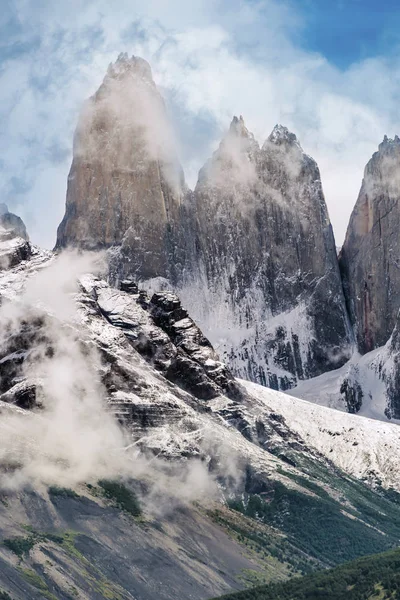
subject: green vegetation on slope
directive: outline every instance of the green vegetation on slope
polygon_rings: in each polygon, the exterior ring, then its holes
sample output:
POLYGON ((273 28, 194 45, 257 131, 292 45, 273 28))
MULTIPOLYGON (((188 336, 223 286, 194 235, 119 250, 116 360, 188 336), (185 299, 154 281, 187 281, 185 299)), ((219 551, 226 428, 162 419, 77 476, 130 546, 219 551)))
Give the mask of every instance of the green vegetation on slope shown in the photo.
MULTIPOLYGON (((335 565, 365 555, 384 551, 396 545, 397 541, 366 525, 355 518, 356 514, 348 516, 344 514, 342 505, 328 496, 326 498, 305 494, 293 489, 286 487, 278 481, 271 482, 271 490, 265 500, 261 495, 252 495, 229 502, 229 507, 240 512, 247 516, 273 526, 285 533, 288 538, 300 551, 321 561, 326 565, 335 565)), ((371 509, 374 517, 376 512, 371 509)))
POLYGON ((20 536, 13 538, 6 539, 2 542, 4 546, 15 554, 21 559, 24 555, 29 555, 30 550, 35 546, 36 540, 33 535, 25 537, 20 536))
POLYGON ((223 596, 223 600, 390 600, 400 598, 400 549, 385 553, 361 558, 332 569, 293 579, 284 583, 273 584, 223 596))
POLYGON ((6 548, 14 553, 21 559, 25 556, 27 557, 34 546, 39 543, 47 541, 52 541, 56 543, 62 543, 63 539, 61 536, 51 533, 40 533, 29 527, 25 528, 31 533, 27 537, 19 536, 12 538, 4 539, 3 544, 6 548))
POLYGON ((78 494, 73 490, 69 488, 62 487, 56 486, 50 486, 48 490, 50 497, 76 498, 76 499, 79 498, 79 494, 78 494))
MULTIPOLYGON (((289 540, 287 536, 283 535, 275 528, 227 507, 222 506, 207 513, 210 517, 224 529, 229 535, 244 547, 248 555, 260 565, 260 571, 257 575, 259 584, 285 580, 296 575, 305 575, 327 565, 317 559, 308 555, 299 549, 289 540)), ((255 583, 249 573, 244 573, 242 579, 246 583, 255 583)))
POLYGON ((108 499, 113 500, 116 505, 119 508, 127 512, 136 517, 141 515, 141 509, 137 498, 135 494, 121 482, 108 480, 100 480, 98 483, 102 489, 104 496, 108 499))

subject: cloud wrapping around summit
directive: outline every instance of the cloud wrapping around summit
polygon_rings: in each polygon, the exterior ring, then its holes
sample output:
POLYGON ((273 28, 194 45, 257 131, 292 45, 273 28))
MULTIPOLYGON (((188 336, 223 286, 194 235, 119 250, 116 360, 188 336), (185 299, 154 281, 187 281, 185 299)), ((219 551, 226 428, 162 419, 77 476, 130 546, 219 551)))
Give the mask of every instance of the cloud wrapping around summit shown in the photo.
POLYGON ((66 182, 71 156, 73 132, 83 101, 98 88, 108 65, 122 51, 142 56, 151 62, 156 83, 160 86, 177 133, 181 159, 189 185, 194 186, 198 170, 215 149, 233 114, 243 114, 250 131, 261 144, 278 121, 296 133, 305 151, 316 159, 320 167, 328 204, 338 243, 342 241, 350 212, 358 194, 364 166, 385 132, 392 136, 399 129, 397 103, 400 81, 400 60, 377 57, 353 65, 341 72, 320 55, 302 50, 296 41, 303 26, 302 17, 290 2, 262 1, 251 3, 204 0, 195 0, 188 5, 182 0, 165 3, 160 0, 134 3, 119 0, 111 5, 101 0, 89 2, 74 0, 65 6, 45 0, 38 5, 31 0, 17 0, 3 12, 0 22, 3 44, 0 49, 0 117, 3 124, 0 133, 0 146, 1 198, 24 217, 34 242, 50 247, 54 244, 55 231, 64 209, 66 182))

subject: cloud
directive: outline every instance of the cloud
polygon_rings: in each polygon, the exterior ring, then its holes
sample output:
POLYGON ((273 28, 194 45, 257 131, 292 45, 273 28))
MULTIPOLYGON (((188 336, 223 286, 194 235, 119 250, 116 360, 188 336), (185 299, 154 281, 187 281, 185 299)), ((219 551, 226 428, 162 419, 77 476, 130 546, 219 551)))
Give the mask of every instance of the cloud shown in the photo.
POLYGON ((37 393, 43 408, 38 411, 23 413, 12 411, 2 412, 1 429, 0 461, 3 467, 0 479, 0 487, 19 487, 23 485, 40 483, 70 485, 118 473, 126 437, 112 415, 105 408, 105 392, 99 379, 100 358, 93 345, 76 325, 77 311, 72 294, 78 290, 77 277, 89 269, 98 268, 98 257, 65 253, 30 279, 24 292, 19 298, 11 302, 3 301, 0 311, 0 319, 2 335, 0 340, 3 352, 7 347, 10 331, 14 334, 24 331, 28 336, 36 325, 37 333, 31 348, 27 351, 23 365, 23 375, 28 381, 39 382, 37 393), (4 470, 4 463, 14 467, 4 470))
POLYGON ((0 69, 0 147, 5 149, 0 155, 0 166, 3 183, 0 187, 0 198, 25 217, 32 240, 47 246, 53 246, 57 224, 63 216, 66 179, 70 163, 73 132, 83 100, 95 91, 101 82, 108 65, 122 50, 142 56, 151 62, 156 81, 161 88, 177 132, 181 158, 189 183, 194 185, 198 170, 215 149, 234 114, 243 114, 248 127, 261 144, 278 121, 296 133, 305 151, 313 156, 319 164, 330 213, 338 242, 342 241, 350 212, 355 202, 361 183, 363 168, 385 133, 392 137, 400 128, 397 113, 397 99, 400 87, 400 65, 398 60, 378 57, 352 65, 345 71, 338 70, 321 55, 304 51, 296 42, 304 25, 304 17, 291 2, 260 1, 194 0, 189 4, 181 0, 153 0, 133 2, 126 0, 114 2, 73 0, 66 5, 49 1, 15 0, 12 15, 0 22, 2 38, 13 51, 6 54, 0 69), (23 181, 27 191, 16 192, 11 179, 23 181))
MULTIPOLYGON (((80 484, 93 483, 102 478, 136 480, 143 482, 146 493, 146 511, 167 513, 177 505, 199 500, 206 502, 220 497, 217 481, 223 481, 225 489, 233 489, 242 483, 241 470, 237 455, 228 442, 221 440, 221 433, 194 411, 183 416, 181 421, 166 427, 156 427, 141 431, 121 427, 107 402, 108 392, 100 377, 105 368, 99 351, 82 319, 76 294, 80 291, 78 279, 88 271, 101 273, 104 267, 100 254, 65 251, 45 264, 27 280, 24 291, 12 300, 3 299, 0 309, 0 349, 2 356, 8 352, 25 355, 17 385, 27 383, 36 385, 36 399, 41 406, 25 412, 0 401, 0 490, 19 490, 23 488, 54 485, 73 487, 80 484), (168 460, 158 456, 160 448, 176 457, 182 451, 183 461, 168 460)), ((135 364, 135 350, 130 358, 135 364)))

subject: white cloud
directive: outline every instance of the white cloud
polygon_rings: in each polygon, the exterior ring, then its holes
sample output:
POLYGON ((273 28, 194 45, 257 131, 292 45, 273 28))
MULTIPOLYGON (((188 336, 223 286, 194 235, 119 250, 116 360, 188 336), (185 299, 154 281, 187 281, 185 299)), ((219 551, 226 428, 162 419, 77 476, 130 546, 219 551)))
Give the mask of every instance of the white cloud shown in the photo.
POLYGON ((248 127, 261 143, 279 121, 297 133, 304 149, 316 159, 320 166, 329 209, 338 242, 342 241, 350 212, 356 200, 365 164, 386 132, 390 137, 400 130, 397 114, 397 99, 400 88, 400 64, 379 58, 353 65, 345 72, 339 71, 321 56, 302 50, 292 42, 293 36, 302 26, 301 17, 290 4, 271 0, 254 2, 205 0, 137 1, 119 0, 115 2, 72 0, 67 4, 49 1, 18 0, 13 4, 21 26, 12 38, 14 43, 32 43, 31 50, 4 63, 0 71, 0 142, 4 184, 0 188, 0 196, 25 218, 33 240, 47 246, 54 244, 56 228, 64 210, 65 184, 70 162, 73 130, 81 102, 98 87, 109 63, 122 51, 142 55, 151 62, 157 83, 161 86, 178 131, 183 165, 189 180, 193 185, 196 172, 217 145, 233 114, 243 114, 248 127), (32 186, 29 192, 20 192, 24 181, 32 186))

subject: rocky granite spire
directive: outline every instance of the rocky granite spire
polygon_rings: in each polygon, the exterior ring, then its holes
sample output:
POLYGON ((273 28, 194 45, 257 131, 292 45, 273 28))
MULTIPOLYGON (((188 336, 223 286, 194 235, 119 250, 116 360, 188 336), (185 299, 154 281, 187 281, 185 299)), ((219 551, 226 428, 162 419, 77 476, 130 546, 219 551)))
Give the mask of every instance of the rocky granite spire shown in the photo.
POLYGON ((297 380, 310 377, 341 365, 348 357, 351 342, 333 235, 322 190, 319 171, 315 161, 304 153, 295 135, 278 124, 261 148, 241 117, 235 117, 216 151, 200 172, 194 193, 186 189, 175 151, 163 101, 153 81, 149 65, 141 59, 122 55, 109 68, 103 83, 82 112, 74 143, 74 157, 68 182, 66 213, 58 231, 57 247, 70 245, 93 249, 110 248, 111 280, 152 280, 177 290, 203 329, 238 374, 276 388, 292 387, 297 380))
POLYGON ((345 292, 351 318, 355 329, 358 347, 362 354, 386 343, 393 330, 400 305, 400 176, 400 140, 397 136, 393 139, 388 139, 386 135, 378 150, 367 164, 359 196, 350 219, 345 241, 340 256, 340 263, 343 275, 345 292))
POLYGON ((282 126, 276 126, 261 149, 241 119, 235 118, 218 149, 202 169, 194 194, 196 217, 196 259, 193 267, 194 279, 179 293, 190 304, 192 312, 239 374, 274 387, 290 387, 296 380, 310 377, 341 365, 349 355, 351 337, 349 329, 332 231, 322 189, 319 171, 315 161, 304 153, 295 135, 282 126))
POLYGON ((182 170, 176 157, 173 140, 163 101, 153 81, 150 66, 142 59, 121 54, 115 64, 110 65, 104 81, 95 95, 88 100, 81 114, 74 141, 74 156, 69 176, 65 216, 58 229, 57 247, 76 246, 90 249, 105 248, 122 244, 120 261, 126 270, 140 278, 168 275, 169 254, 172 250, 171 233, 178 218, 184 186, 182 170))

